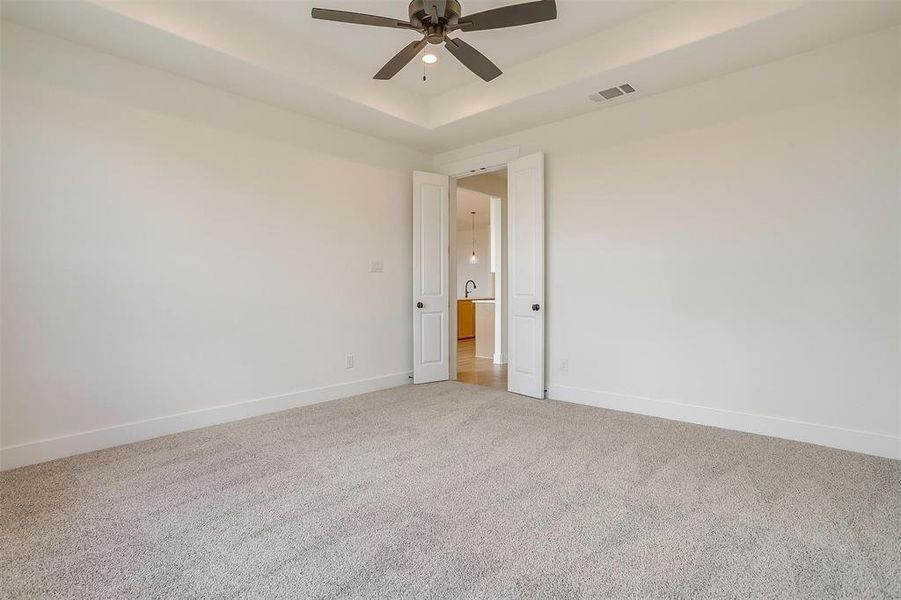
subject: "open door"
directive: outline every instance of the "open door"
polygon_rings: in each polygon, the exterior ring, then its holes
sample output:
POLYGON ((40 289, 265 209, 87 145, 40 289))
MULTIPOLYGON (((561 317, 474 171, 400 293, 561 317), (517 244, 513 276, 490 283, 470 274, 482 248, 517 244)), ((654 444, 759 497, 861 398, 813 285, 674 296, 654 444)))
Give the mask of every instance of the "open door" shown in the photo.
POLYGON ((544 185, 544 153, 537 153, 508 162, 508 339, 508 391, 537 398, 545 398, 545 308, 544 185))
POLYGON ((448 380, 450 372, 449 279, 449 178, 444 175, 415 171, 413 176, 413 384, 448 380))

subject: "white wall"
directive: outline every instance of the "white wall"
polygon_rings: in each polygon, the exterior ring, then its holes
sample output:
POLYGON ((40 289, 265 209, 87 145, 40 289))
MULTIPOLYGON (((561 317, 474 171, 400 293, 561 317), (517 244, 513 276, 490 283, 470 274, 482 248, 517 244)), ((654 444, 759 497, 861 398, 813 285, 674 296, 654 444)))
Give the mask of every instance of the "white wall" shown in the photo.
POLYGON ((474 265, 469 262, 472 251, 472 232, 470 228, 457 230, 457 298, 464 298, 466 281, 472 279, 478 287, 470 294, 470 298, 487 298, 492 297, 492 279, 490 257, 490 230, 486 228, 475 229, 475 234, 477 254, 479 258, 479 264, 474 265))
POLYGON ((273 108, 6 23, 2 41, 2 324, 2 442, 6 466, 356 391, 405 383, 410 366, 411 169, 426 165, 419 154, 273 108), (384 273, 369 273, 369 259, 384 260, 384 273), (272 397, 262 403, 203 412, 217 407, 272 397), (347 353, 355 354, 355 369, 344 369, 347 353))
POLYGON ((899 209, 901 166, 899 124, 899 30, 895 28, 658 96, 639 98, 574 119, 525 131, 436 157, 438 165, 517 145, 521 154, 542 150, 547 153, 548 368, 551 397, 803 439, 901 458, 901 400, 899 209))

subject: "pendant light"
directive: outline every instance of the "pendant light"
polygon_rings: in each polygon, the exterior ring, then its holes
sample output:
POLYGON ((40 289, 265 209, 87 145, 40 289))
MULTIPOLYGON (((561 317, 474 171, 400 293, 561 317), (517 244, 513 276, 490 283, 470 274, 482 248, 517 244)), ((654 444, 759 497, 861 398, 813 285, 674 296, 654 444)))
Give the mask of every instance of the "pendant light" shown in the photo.
POLYGON ((470 264, 479 264, 479 259, 476 252, 476 247, 474 227, 474 220, 476 212, 475 211, 471 211, 472 226, 471 230, 472 234, 472 253, 469 260, 470 264))

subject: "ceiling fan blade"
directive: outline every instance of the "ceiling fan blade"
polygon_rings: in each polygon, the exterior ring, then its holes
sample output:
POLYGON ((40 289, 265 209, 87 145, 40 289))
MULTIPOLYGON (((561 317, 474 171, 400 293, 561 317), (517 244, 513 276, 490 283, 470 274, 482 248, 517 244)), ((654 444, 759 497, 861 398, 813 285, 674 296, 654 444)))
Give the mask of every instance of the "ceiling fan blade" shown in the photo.
POLYGON ((453 55, 465 66, 485 81, 490 81, 502 74, 502 71, 492 62, 480 52, 462 40, 458 39, 446 38, 445 42, 445 46, 449 51, 453 55))
POLYGON ((311 14, 312 18, 316 19, 363 25, 393 28, 408 29, 413 29, 412 23, 391 18, 371 15, 346 11, 317 8, 313 8, 311 14))
POLYGON ((467 32, 472 31, 478 31, 517 26, 553 20, 557 17, 557 10, 555 0, 537 0, 530 2, 502 7, 468 15, 460 18, 460 29, 467 32))
POLYGON ((428 41, 424 38, 421 40, 413 42, 405 47, 386 63, 378 73, 374 77, 374 79, 381 80, 386 80, 390 79, 395 75, 414 58, 419 52, 423 48, 427 45, 428 41))

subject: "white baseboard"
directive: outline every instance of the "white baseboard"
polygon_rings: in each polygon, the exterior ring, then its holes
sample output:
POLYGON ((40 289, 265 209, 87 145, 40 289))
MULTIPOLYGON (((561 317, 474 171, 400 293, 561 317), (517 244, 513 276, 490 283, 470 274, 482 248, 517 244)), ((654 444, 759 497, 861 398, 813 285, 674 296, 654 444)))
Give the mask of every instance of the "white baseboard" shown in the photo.
POLYGON ((398 386, 410 383, 408 371, 383 376, 305 390, 278 396, 263 398, 118 425, 4 448, 0 449, 0 469, 5 470, 116 446, 261 415, 398 386))
POLYGON ((493 355, 493 364, 507 364, 507 359, 506 355, 496 351, 493 355))
POLYGON ((888 458, 901 459, 901 438, 882 434, 840 428, 786 419, 712 408, 669 401, 618 394, 560 385, 548 385, 548 398, 552 399, 669 419, 809 443, 888 458))

